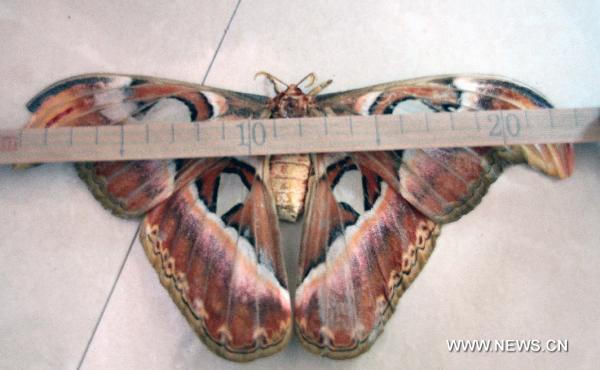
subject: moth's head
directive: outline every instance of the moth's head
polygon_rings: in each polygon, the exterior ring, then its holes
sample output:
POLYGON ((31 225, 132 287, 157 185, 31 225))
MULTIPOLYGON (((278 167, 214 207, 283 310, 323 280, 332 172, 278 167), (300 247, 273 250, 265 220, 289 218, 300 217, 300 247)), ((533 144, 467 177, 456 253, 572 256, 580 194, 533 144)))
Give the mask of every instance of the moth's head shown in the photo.
POLYGON ((271 99, 268 104, 271 111, 271 118, 284 118, 309 116, 312 109, 316 107, 315 100, 315 96, 319 93, 333 81, 329 80, 313 88, 306 93, 302 90, 300 86, 310 87, 316 80, 314 73, 310 73, 295 84, 287 84, 274 76, 266 72, 258 72, 255 77, 263 75, 272 83, 276 96, 271 99), (285 90, 280 90, 279 84, 284 86, 285 90))

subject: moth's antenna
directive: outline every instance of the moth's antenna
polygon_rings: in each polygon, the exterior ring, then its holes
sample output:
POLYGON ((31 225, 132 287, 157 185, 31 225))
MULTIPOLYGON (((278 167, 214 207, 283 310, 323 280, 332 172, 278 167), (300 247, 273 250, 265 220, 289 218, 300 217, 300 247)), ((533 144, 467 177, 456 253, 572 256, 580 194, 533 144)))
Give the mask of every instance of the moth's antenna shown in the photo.
POLYGON ((266 78, 271 82, 276 93, 279 95, 280 91, 277 86, 276 82, 278 82, 283 85, 287 88, 289 84, 287 84, 271 74, 265 71, 260 71, 255 74, 255 79, 260 76, 264 76, 266 78))
POLYGON ((329 80, 328 80, 315 87, 306 94, 306 95, 310 96, 314 96, 319 94, 319 93, 333 82, 331 79, 329 80))
POLYGON ((315 81, 316 79, 316 75, 312 72, 311 72, 299 81, 296 85, 298 86, 304 82, 305 80, 310 79, 310 81, 311 82, 307 83, 306 87, 310 87, 315 81))

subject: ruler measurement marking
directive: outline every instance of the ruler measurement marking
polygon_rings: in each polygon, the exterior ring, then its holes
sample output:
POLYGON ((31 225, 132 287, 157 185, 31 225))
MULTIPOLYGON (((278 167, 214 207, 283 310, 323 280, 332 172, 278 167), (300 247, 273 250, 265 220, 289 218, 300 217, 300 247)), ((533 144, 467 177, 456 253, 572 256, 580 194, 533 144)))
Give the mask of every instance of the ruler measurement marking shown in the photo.
POLYGON ((524 111, 525 114, 524 115, 527 129, 528 128, 532 127, 531 126, 527 112, 528 111, 524 111))
POLYGON ((400 113, 400 115, 398 115, 398 120, 400 127, 400 133, 403 134, 404 134, 404 124, 403 117, 400 113))
POLYGON ((125 137, 124 130, 124 125, 120 125, 120 154, 122 158, 124 154, 124 141, 125 137))
POLYGON ((502 111, 503 110, 499 110, 501 128, 503 143, 506 147, 507 145, 506 130, 504 117, 502 111))
POLYGON ((328 125, 327 116, 323 116, 323 123, 325 135, 328 135, 328 125))
POLYGON ((379 146, 381 143, 380 139, 379 126, 379 122, 377 116, 374 116, 375 127, 376 143, 379 146))
POLYGON ((348 116, 348 122, 350 134, 350 136, 354 136, 353 127, 352 116, 348 116))
POLYGON ((43 128, 15 130, 1 130, 0 163, 12 163, 74 161, 130 160, 214 156, 279 154, 346 151, 391 150, 409 148, 467 146, 480 146, 566 142, 579 142, 600 141, 600 122, 598 118, 598 107, 571 109, 555 109, 549 112, 509 110, 504 111, 450 112, 399 115, 395 117, 360 116, 360 131, 354 132, 355 118, 347 116, 309 117, 271 121, 273 133, 264 130, 269 125, 268 121, 239 120, 228 122, 208 122, 206 131, 200 129, 199 122, 194 122, 195 128, 184 122, 161 122, 151 123, 158 131, 152 134, 148 123, 143 127, 135 125, 106 126, 58 128, 54 131, 43 128), (342 135, 347 138, 354 136, 358 139, 373 135, 373 139, 364 140, 344 139, 333 140, 323 137, 323 130, 326 126, 328 134, 342 135), (297 125, 297 136, 282 134, 281 129, 290 125, 297 125), (236 130, 241 121, 243 130, 242 136, 226 134, 224 130, 236 130), (440 120, 447 122, 436 129, 435 123, 440 120), (239 139, 246 148, 234 147, 239 139), (208 145, 194 145, 194 134, 197 141, 208 145), (89 150, 93 141, 99 148, 89 150), (336 125, 334 131, 329 130, 329 124, 336 125), (219 136, 225 136, 225 142, 218 141, 219 136), (405 132, 405 124, 409 124, 410 130, 405 132), (391 124, 390 129, 380 124, 391 124), (306 124, 310 131, 303 130, 306 124), (175 130, 185 130, 179 134, 175 130), (221 133, 217 132, 220 123, 221 133))
POLYGON ((248 131, 248 155, 251 155, 252 153, 252 136, 251 123, 249 119, 247 123, 248 131))

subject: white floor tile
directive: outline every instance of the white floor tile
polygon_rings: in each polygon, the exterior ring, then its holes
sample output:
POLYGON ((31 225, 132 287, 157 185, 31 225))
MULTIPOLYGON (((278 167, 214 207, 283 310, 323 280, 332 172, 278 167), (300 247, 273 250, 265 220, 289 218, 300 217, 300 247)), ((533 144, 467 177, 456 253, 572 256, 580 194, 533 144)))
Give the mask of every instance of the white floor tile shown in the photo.
POLYGON ((0 64, 0 74, 2 78, 0 108, 2 115, 2 127, 21 127, 28 118, 24 105, 35 94, 55 81, 77 74, 99 72, 128 73, 186 80, 200 83, 208 67, 236 4, 234 0, 214 2, 210 1, 182 1, 160 4, 141 0, 123 2, 113 1, 98 2, 86 1, 50 0, 42 3, 32 0, 5 2, 0 6, 0 42, 7 53, 0 64))
POLYGON ((76 366, 84 350, 128 246, 137 227, 137 222, 121 220, 106 212, 93 198, 69 164, 43 166, 17 173, 6 166, 0 167, 0 236, 1 281, 0 298, 0 368, 72 368, 76 366))
POLYGON ((272 0, 243 1, 206 84, 253 92, 269 92, 267 84, 254 81, 252 77, 258 70, 266 70, 288 82, 294 82, 310 72, 315 72, 322 80, 333 79, 333 83, 325 92, 345 90, 373 84, 437 74, 466 73, 500 74, 526 83, 545 93, 555 104, 570 107, 590 106, 598 103, 596 82, 600 72, 597 61, 600 53, 596 36, 600 33, 600 25, 597 21, 600 7, 597 2, 581 2, 576 6, 567 6, 561 1, 528 1, 510 0, 499 3, 491 1, 475 2, 465 0, 443 1, 333 1, 287 2, 272 0))

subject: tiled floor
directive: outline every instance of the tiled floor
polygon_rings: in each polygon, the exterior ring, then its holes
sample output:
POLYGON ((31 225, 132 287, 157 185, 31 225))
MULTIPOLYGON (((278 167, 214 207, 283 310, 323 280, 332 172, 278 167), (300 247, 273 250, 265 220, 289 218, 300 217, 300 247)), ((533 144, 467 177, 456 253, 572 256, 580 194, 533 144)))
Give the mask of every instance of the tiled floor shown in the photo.
MULTIPOLYGON (((578 145, 576 174, 568 181, 553 181, 523 167, 511 168, 495 183, 479 207, 458 222, 445 227, 431 261, 398 306, 383 335, 369 352, 354 360, 340 362, 319 358, 303 350, 295 339, 282 353, 244 366, 250 368, 282 367, 299 368, 349 368, 593 367, 600 359, 594 344, 600 332, 600 295, 598 290, 600 255, 600 149, 598 144, 578 145), (568 339, 569 353, 448 353, 446 339, 568 339)), ((559 107, 599 106, 600 47, 598 43, 600 6, 591 1, 572 6, 560 1, 516 1, 494 2, 438 1, 420 2, 401 1, 293 2, 242 0, 205 80, 209 85, 264 94, 268 86, 251 78, 262 69, 291 82, 314 70, 321 78, 334 78, 330 91, 425 75, 474 72, 506 75, 536 87, 559 107)), ((115 218, 95 202, 70 165, 57 163, 18 173, 3 165, 0 174, 0 368, 108 368, 145 369, 242 367, 213 355, 197 339, 159 283, 137 240, 129 249, 138 223, 115 218)), ((0 126, 19 127, 28 119, 23 104, 37 91, 56 80, 73 74, 98 71, 145 74, 202 82, 238 2, 180 1, 161 6, 147 2, 52 1, 0 3, 0 44, 5 53, 0 63, 0 126)), ((299 226, 284 225, 288 271, 293 282, 299 226)))

